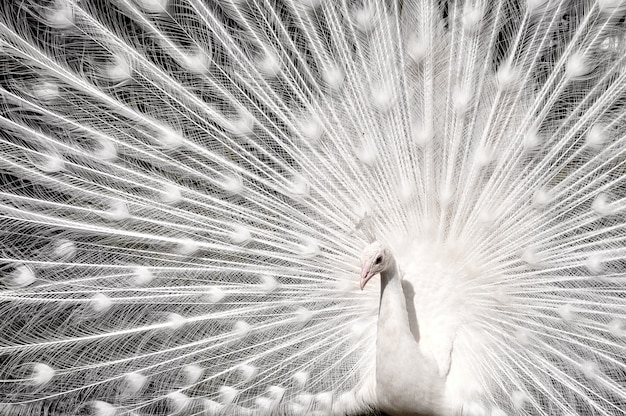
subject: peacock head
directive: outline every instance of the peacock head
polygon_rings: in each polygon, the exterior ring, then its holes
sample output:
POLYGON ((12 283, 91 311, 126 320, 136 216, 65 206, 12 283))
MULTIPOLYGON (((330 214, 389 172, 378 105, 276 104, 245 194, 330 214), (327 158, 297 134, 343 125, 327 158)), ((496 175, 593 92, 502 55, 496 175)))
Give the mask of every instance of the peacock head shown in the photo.
POLYGON ((387 247, 378 242, 374 242, 366 247, 363 251, 361 259, 361 269, 360 288, 363 290, 368 281, 374 276, 388 269, 393 264, 393 256, 387 247))

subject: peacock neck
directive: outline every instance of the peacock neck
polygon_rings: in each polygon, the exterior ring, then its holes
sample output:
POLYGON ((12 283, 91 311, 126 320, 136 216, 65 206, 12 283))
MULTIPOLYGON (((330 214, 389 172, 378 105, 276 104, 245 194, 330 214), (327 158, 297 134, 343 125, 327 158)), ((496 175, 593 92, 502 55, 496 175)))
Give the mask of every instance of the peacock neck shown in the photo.
POLYGON ((400 274, 395 263, 381 274, 381 292, 376 346, 376 394, 380 409, 391 415, 423 416, 428 415, 448 415, 449 413, 442 405, 442 399, 440 395, 443 390, 443 381, 439 376, 435 363, 424 355, 411 332, 405 297, 400 274))
POLYGON ((410 341, 414 342, 411 334, 406 305, 406 301, 402 287, 402 280, 395 261, 393 261, 392 265, 381 273, 381 293, 379 310, 378 329, 378 337, 385 336, 393 336, 393 339, 410 341))

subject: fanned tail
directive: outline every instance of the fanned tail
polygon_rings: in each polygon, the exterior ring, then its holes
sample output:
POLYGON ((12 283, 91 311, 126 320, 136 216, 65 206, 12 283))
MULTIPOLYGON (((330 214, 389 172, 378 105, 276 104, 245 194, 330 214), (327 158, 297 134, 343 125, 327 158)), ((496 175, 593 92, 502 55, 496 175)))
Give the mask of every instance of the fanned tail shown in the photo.
POLYGON ((446 406, 460 414, 624 414, 626 300, 624 296, 626 182, 624 5, 618 0, 567 2, 553 0, 513 1, 219 1, 182 0, 50 1, 29 0, 0 4, 1 129, 0 138, 0 313, 0 410, 11 415, 60 414, 355 414, 375 408, 375 346, 379 290, 374 284, 359 292, 357 263, 361 250, 372 236, 391 247, 407 284, 412 329, 424 353, 433 358, 446 378, 446 406))

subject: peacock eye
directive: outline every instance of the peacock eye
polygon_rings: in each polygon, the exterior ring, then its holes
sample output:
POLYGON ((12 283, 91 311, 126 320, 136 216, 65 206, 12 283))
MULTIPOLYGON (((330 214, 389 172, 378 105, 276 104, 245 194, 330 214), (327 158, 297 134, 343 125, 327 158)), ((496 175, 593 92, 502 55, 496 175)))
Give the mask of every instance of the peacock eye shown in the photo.
POLYGON ((382 256, 379 255, 375 260, 375 264, 380 264, 382 261, 382 256))

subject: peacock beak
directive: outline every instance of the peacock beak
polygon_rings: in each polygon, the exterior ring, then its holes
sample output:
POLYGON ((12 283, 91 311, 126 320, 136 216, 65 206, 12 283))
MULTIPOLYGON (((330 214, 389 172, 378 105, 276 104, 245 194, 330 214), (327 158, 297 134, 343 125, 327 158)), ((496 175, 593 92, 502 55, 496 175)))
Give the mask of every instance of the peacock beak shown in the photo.
POLYGON ((366 266, 365 265, 362 269, 361 273, 360 284, 360 289, 363 290, 368 281, 374 276, 374 273, 372 273, 371 268, 366 266))

